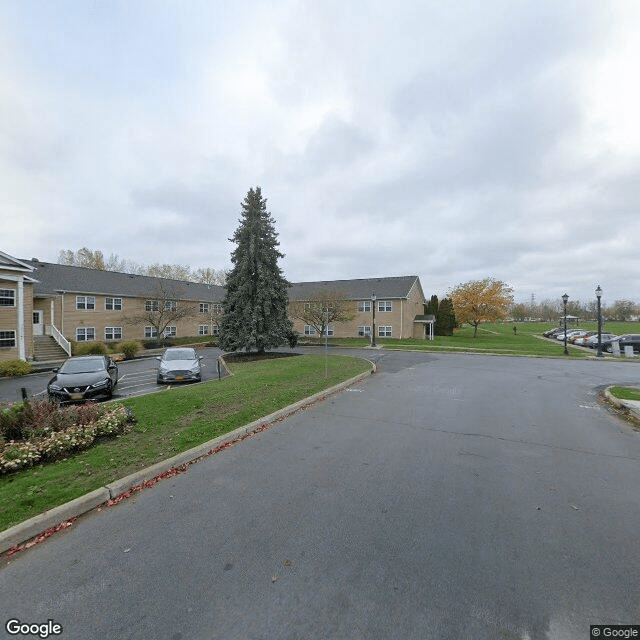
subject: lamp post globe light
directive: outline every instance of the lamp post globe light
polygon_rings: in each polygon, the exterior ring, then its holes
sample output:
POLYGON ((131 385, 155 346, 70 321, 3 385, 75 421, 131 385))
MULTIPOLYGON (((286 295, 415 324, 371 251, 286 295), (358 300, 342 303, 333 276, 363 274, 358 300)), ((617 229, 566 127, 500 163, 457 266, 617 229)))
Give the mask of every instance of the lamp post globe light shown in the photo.
POLYGON ((374 291, 371 296, 372 312, 372 325, 371 338, 371 342, 370 347, 376 347, 375 332, 375 314, 376 296, 374 291))
POLYGON ((603 292, 599 284, 595 291, 597 299, 597 308, 598 330, 598 338, 597 357, 603 357, 602 346, 602 326, 601 303, 601 297, 603 292))
POLYGON ((564 354, 568 356, 567 343, 567 303, 569 298, 568 294, 565 293, 562 297, 564 308, 564 354))

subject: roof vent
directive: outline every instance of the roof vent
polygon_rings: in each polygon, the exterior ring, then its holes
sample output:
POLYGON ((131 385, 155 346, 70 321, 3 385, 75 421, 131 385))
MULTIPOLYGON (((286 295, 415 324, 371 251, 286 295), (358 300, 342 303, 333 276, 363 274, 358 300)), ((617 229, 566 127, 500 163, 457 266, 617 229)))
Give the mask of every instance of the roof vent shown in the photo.
POLYGON ((31 261, 35 263, 39 263, 39 259, 34 257, 30 259, 32 260, 31 261))

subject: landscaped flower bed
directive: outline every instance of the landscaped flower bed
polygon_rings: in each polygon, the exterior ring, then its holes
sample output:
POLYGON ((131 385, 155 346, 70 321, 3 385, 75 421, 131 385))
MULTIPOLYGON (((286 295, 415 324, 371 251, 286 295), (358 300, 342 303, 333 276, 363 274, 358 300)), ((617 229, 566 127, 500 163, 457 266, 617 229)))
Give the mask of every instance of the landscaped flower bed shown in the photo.
POLYGON ((119 435, 126 432, 131 421, 129 412, 122 405, 99 405, 90 403, 62 408, 48 401, 30 402, 26 401, 0 411, 0 474, 10 473, 43 462, 49 462, 90 447, 98 437, 119 435))

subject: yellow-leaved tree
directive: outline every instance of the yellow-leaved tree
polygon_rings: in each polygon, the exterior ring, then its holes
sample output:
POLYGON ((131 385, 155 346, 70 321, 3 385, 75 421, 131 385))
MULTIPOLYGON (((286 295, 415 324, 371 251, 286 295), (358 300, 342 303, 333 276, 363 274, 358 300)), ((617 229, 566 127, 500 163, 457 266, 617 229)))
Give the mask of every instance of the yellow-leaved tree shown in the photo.
POLYGON ((460 323, 468 323, 474 327, 474 337, 476 337, 478 327, 481 322, 491 322, 506 318, 513 301, 513 290, 502 281, 491 278, 482 279, 459 284, 448 293, 453 303, 456 320, 460 323))

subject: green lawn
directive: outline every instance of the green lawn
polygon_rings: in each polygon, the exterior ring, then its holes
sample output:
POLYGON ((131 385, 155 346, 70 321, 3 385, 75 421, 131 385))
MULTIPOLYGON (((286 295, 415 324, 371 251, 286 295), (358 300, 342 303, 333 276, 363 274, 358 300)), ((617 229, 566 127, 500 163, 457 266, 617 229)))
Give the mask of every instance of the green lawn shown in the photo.
POLYGON ((619 399, 628 400, 640 401, 640 389, 636 388, 620 387, 613 387, 609 390, 613 396, 619 399))
MULTIPOLYGON (((507 355, 558 357, 564 357, 564 345, 561 341, 542 339, 542 332, 559 325, 552 323, 486 323, 479 326, 477 336, 473 337, 473 327, 466 325, 455 331, 453 336, 436 336, 433 341, 419 339, 390 339, 378 338, 377 343, 387 348, 433 351, 488 353, 507 355), (518 333, 512 333, 515 324, 518 333)), ((603 332, 611 332, 620 335, 627 333, 640 333, 640 323, 620 323, 608 322, 603 328, 603 332)), ((337 346, 350 346, 354 347, 367 346, 370 342, 365 338, 338 339, 329 339, 329 344, 337 346)), ((569 357, 583 358, 595 355, 592 351, 574 347, 568 343, 569 357)), ((597 323, 580 323, 577 328, 588 330, 597 330, 597 323)))
POLYGON ((318 354, 229 364, 234 376, 197 385, 178 387, 165 391, 122 401, 125 406, 131 407, 138 422, 130 433, 101 443, 90 449, 63 460, 0 477, 0 531, 17 523, 123 477, 253 421, 369 369, 369 363, 359 358, 318 354))

